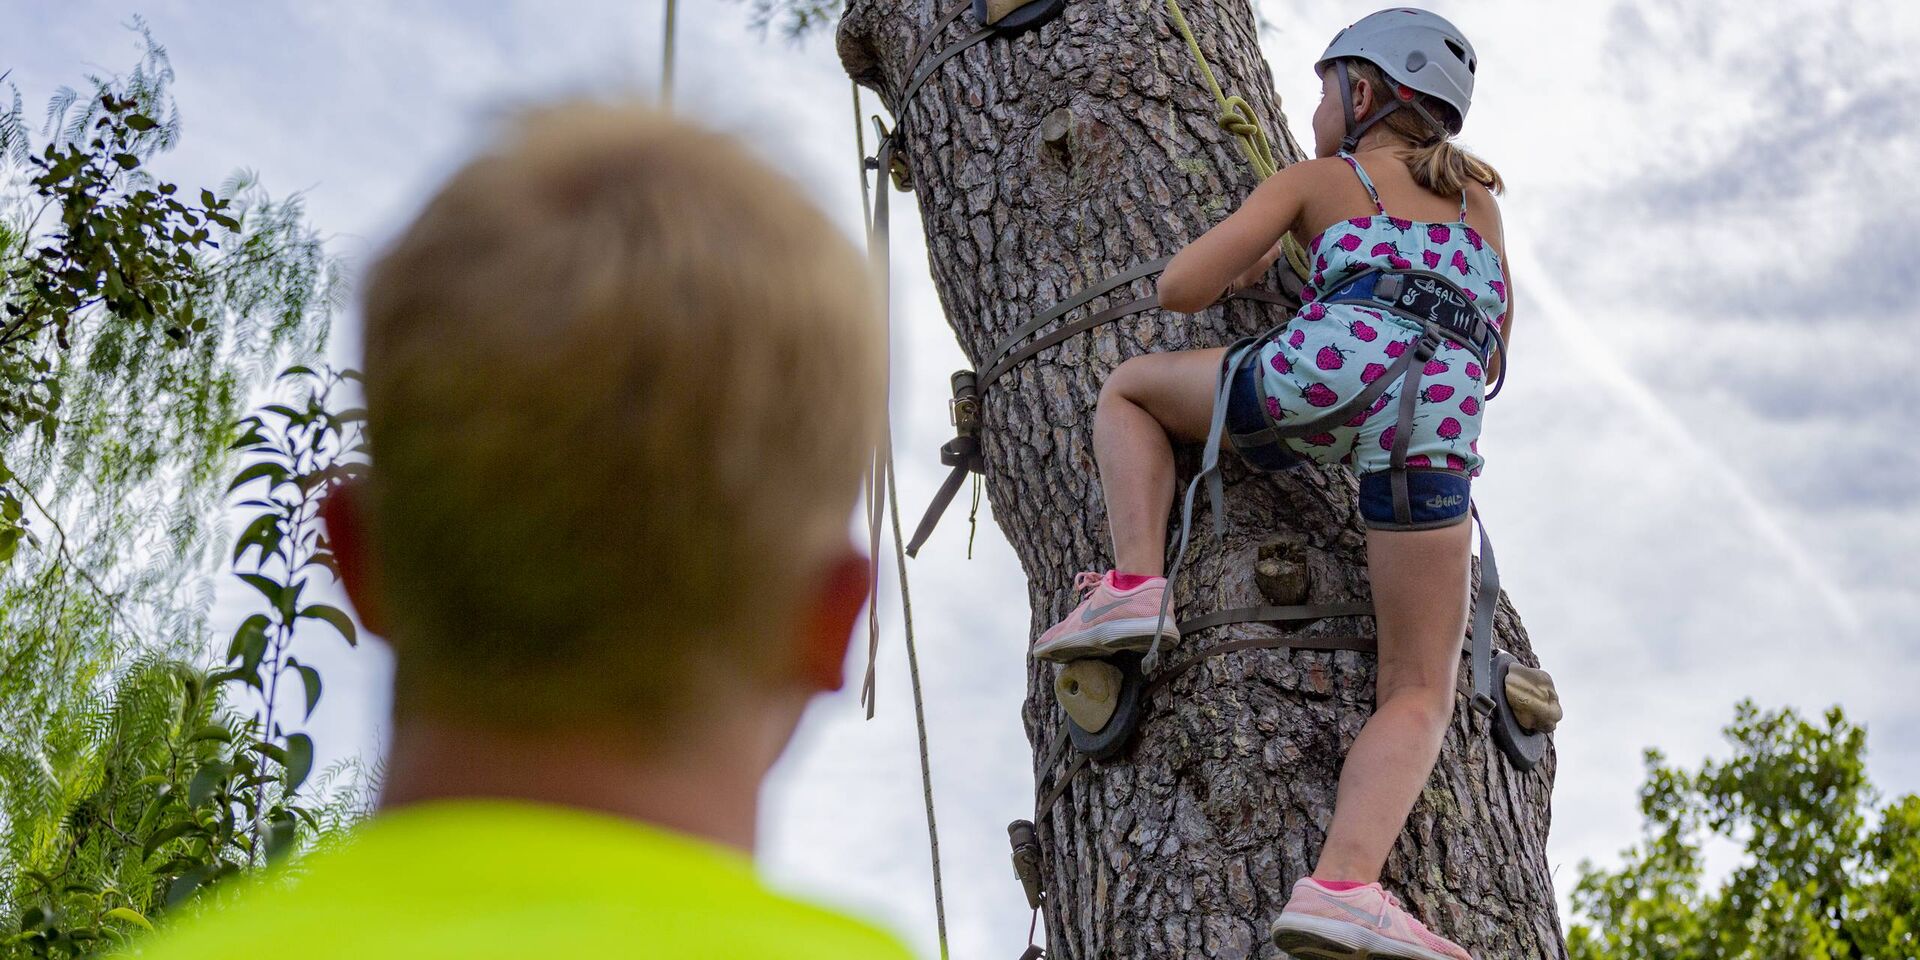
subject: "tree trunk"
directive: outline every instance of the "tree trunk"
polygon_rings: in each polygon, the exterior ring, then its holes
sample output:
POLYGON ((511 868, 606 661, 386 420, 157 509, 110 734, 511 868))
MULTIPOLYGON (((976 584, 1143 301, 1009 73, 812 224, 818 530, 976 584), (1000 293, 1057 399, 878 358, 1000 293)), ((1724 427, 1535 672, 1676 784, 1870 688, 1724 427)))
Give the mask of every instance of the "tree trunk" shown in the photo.
MULTIPOLYGON (((838 31, 838 51, 851 77, 878 92, 898 119, 926 231, 933 278, 959 342, 976 364, 1013 328, 1075 290, 1176 250, 1225 216, 1256 185, 1159 1, 1077 2, 1040 30, 980 43, 939 67, 909 105, 897 102, 934 15, 953 0, 851 0, 838 31)), ((1254 649, 1210 658, 1155 695, 1134 746, 1111 761, 1090 764, 1054 806, 1043 838, 1050 952, 1065 959, 1277 956, 1265 933, 1295 880, 1310 870, 1330 821, 1341 757, 1372 709, 1372 654, 1254 649)), ((1285 319, 1279 307, 1239 302, 1190 316, 1152 310, 1075 337, 1010 371, 984 396, 986 478, 994 514, 1026 571, 1035 633, 1073 607, 1072 573, 1112 565, 1091 441, 1091 417, 1103 379, 1132 354, 1222 345, 1285 319)), ((1387 864, 1383 882, 1432 926, 1484 958, 1564 957, 1545 849, 1554 756, 1526 774, 1510 768, 1487 734, 1486 721, 1459 707, 1436 768, 1387 864)), ((1215 542, 1202 515, 1178 598, 1182 616, 1259 603, 1339 602, 1368 596, 1364 542, 1352 475, 1337 466, 1258 476, 1225 457, 1227 537, 1215 542)), ((1246 96, 1268 128, 1282 165, 1302 156, 1283 124, 1245 0, 1188 0, 1187 14, 1225 89, 1246 96)), ((1067 761, 1047 767, 1047 752, 1064 717, 1051 692, 1057 665, 1033 664, 1024 714, 1041 786, 1057 782, 1067 761)), ((1495 644, 1536 663, 1519 619, 1502 598, 1495 644)), ((1177 652, 1271 629, 1253 624, 1183 638, 1177 652)), ((1151 278, 1094 301, 1089 310, 1150 293, 1151 278)), ((936 51, 976 28, 969 13, 930 45, 936 51)), ((1197 463, 1196 450, 1181 451, 1182 483, 1197 463)), ((1361 620, 1327 625, 1332 632, 1370 629, 1361 620)))

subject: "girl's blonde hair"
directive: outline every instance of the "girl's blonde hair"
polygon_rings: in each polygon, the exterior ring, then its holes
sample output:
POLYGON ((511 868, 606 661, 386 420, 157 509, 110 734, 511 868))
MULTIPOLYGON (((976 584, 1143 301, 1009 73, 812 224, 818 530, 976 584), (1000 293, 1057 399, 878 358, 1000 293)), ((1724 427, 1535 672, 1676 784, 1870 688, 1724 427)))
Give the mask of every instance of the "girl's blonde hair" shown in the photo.
MULTIPOLYGON (((1413 145, 1402 156, 1414 180, 1424 188, 1442 195, 1459 194, 1468 182, 1480 183, 1496 195, 1504 190, 1504 183, 1497 171, 1487 162, 1456 144, 1447 130, 1434 128, 1418 111, 1397 108, 1380 122, 1413 145)), ((1373 63, 1358 59, 1347 59, 1349 84, 1355 87, 1363 79, 1369 83, 1377 99, 1394 97, 1400 85, 1390 79, 1373 63)), ((1441 114, 1435 119, 1450 120, 1455 114, 1452 108, 1429 97, 1416 95, 1427 112, 1441 114)))

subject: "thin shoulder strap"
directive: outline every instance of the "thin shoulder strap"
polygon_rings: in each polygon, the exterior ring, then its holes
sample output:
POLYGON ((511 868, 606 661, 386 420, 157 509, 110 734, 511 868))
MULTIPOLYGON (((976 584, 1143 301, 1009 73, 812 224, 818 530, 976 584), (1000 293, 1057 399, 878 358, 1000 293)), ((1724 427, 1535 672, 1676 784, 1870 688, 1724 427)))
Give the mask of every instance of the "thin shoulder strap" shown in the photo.
POLYGON ((1462 223, 1466 222, 1468 210, 1468 194, 1467 189, 1463 187, 1462 192, 1460 210, 1458 220, 1462 223))
POLYGON ((1352 168, 1361 183, 1366 189, 1376 208, 1377 213, 1384 215, 1385 211, 1374 184, 1355 157, 1344 151, 1337 153, 1352 168))

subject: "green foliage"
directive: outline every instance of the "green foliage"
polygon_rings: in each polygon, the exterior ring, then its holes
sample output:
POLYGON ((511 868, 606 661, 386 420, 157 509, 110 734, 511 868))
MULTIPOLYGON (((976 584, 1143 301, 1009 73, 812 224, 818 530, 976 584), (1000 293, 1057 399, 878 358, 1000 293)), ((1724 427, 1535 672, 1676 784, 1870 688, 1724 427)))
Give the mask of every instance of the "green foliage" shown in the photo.
POLYGON ((1666 765, 1657 750, 1647 753, 1648 777, 1641 794, 1646 836, 1616 873, 1584 864, 1572 900, 1577 919, 1567 940, 1572 960, 1661 960, 1687 958, 1766 960, 1777 958, 1900 960, 1920 956, 1920 795, 1906 795, 1879 812, 1878 826, 1868 825, 1877 799, 1864 769, 1865 732, 1834 707, 1819 723, 1808 723, 1791 710, 1764 712, 1744 701, 1726 732, 1735 754, 1724 762, 1707 761, 1697 773, 1666 765), (1704 889, 1702 842, 1714 836, 1741 846, 1743 859, 1717 890, 1704 889))
POLYGON ((117 944, 211 882, 320 839, 362 800, 348 771, 313 772, 313 742, 272 711, 280 678, 301 687, 309 710, 323 691, 320 674, 291 654, 294 624, 317 636, 353 628, 337 609, 299 601, 308 575, 332 562, 314 518, 315 498, 359 456, 357 415, 328 407, 342 377, 296 367, 282 389, 301 391, 291 405, 270 405, 242 425, 253 441, 234 443, 244 399, 277 366, 318 352, 339 293, 334 266, 295 200, 270 199, 247 175, 190 194, 150 176, 145 164, 179 137, 166 55, 137 22, 143 58, 128 77, 89 78, 87 94, 63 89, 52 98, 36 148, 16 89, 0 121, 0 270, 0 730, 0 956, 80 956, 117 944), (208 666, 210 575, 224 557, 211 532, 239 455, 250 481, 266 480, 231 562, 261 590, 261 612, 240 627, 223 662, 208 666))

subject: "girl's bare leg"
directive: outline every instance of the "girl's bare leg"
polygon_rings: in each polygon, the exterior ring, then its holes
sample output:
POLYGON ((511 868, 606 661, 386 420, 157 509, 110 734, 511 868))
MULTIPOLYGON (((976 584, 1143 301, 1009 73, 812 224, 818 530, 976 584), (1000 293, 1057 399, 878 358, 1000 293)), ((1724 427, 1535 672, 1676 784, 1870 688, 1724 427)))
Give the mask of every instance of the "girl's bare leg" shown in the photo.
POLYGON ((1320 880, 1376 882, 1414 803, 1430 775, 1453 712, 1461 647, 1466 626, 1471 522, 1440 529, 1421 531, 1368 531, 1368 556, 1379 643, 1376 709, 1349 750, 1340 777, 1334 817, 1313 876, 1320 880))
POLYGON ((1174 463, 1172 441, 1204 441, 1208 433, 1224 348, 1140 355, 1121 364, 1105 382, 1096 408, 1093 435, 1095 456, 1105 497, 1117 571, 1154 576, 1164 575, 1167 521, 1174 494, 1174 463))

